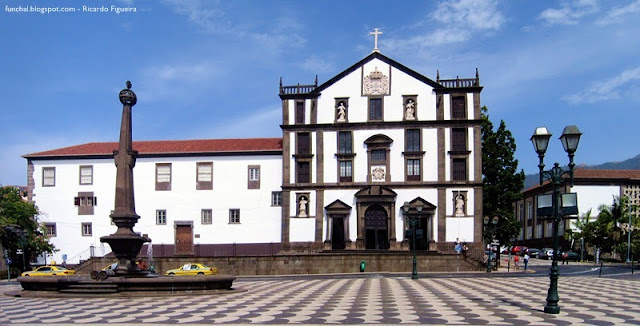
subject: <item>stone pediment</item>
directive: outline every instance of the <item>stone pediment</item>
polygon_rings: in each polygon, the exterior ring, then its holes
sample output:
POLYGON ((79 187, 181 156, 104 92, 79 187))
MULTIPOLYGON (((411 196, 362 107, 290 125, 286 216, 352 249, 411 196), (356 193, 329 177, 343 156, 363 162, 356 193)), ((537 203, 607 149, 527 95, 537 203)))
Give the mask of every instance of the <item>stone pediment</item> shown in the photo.
POLYGON ((368 138, 364 143, 368 145, 368 146, 373 145, 388 145, 392 143, 393 141, 391 138, 383 134, 377 134, 368 138))
POLYGON ((374 201, 381 201, 388 200, 393 201, 397 195, 394 191, 389 188, 384 186, 379 186, 374 185, 368 186, 363 188, 356 193, 355 196, 360 201, 365 201, 369 200, 374 201))
POLYGON ((329 215, 347 215, 351 213, 352 207, 348 205, 340 200, 336 200, 330 204, 325 207, 325 209, 329 215))
POLYGON ((422 210, 423 213, 433 213, 437 207, 436 206, 420 197, 416 197, 415 199, 409 202, 410 208, 409 212, 413 213, 417 213, 417 211, 416 207, 420 205, 423 207, 422 210))

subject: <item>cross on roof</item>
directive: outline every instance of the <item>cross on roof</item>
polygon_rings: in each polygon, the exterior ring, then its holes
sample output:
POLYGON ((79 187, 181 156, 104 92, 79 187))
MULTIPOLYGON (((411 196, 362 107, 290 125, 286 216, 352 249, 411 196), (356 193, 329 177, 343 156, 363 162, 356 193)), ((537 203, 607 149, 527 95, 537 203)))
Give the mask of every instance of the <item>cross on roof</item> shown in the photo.
POLYGON ((381 31, 380 33, 378 28, 374 28, 374 32, 370 32, 370 35, 374 35, 374 48, 372 52, 379 52, 378 45, 378 35, 383 34, 381 31))

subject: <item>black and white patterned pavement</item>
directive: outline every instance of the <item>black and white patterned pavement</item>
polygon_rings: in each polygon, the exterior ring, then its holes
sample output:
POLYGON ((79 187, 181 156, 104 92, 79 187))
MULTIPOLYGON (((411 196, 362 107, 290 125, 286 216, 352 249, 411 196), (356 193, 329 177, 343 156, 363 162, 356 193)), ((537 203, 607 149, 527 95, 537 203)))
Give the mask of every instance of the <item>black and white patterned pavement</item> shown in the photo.
MULTIPOLYGON (((147 325, 168 324, 291 324, 442 324, 465 325, 621 325, 640 325, 640 278, 564 277, 559 283, 561 313, 557 316, 542 313, 549 285, 548 277, 471 277, 449 278, 422 277, 417 281, 405 276, 390 276, 370 275, 357 278, 320 278, 311 276, 303 278, 245 279, 236 280, 234 286, 248 291, 221 295, 172 296, 143 298, 32 298, 0 296, 0 325, 93 324, 147 325)), ((0 291, 19 290, 19 285, 2 285, 0 291)))

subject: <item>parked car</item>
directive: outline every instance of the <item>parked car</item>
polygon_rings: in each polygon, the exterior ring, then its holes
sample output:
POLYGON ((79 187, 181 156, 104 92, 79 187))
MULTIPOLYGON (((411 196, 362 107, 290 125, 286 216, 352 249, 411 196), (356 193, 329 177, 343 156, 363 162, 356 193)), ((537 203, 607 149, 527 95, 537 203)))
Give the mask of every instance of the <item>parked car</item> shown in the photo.
POLYGON ((519 255, 520 256, 524 255, 524 253, 528 248, 524 246, 514 246, 511 250, 511 254, 515 255, 519 255))
POLYGON ((544 248, 537 254, 537 258, 542 259, 552 259, 553 255, 553 249, 551 248, 544 248))
POLYGON ((172 269, 165 272, 165 275, 173 276, 188 275, 213 275, 217 274, 217 268, 198 263, 188 263, 177 269, 172 269))
POLYGON ((536 257, 537 259, 537 254, 542 250, 535 248, 528 248, 526 251, 526 252, 531 258, 536 257))
POLYGON ((485 250, 485 254, 490 260, 492 264, 495 264, 497 257, 496 253, 490 250, 485 250))
POLYGON ((66 276, 70 275, 75 274, 75 270, 69 270, 63 267, 59 266, 50 266, 41 266, 34 270, 30 271, 26 271, 21 274, 21 276, 66 276))
MULTIPOLYGON (((579 261, 580 259, 580 255, 577 253, 572 251, 568 251, 567 254, 567 260, 572 261, 579 261)), ((558 258, 561 260, 562 260, 562 256, 558 258)), ((564 256, 564 253, 563 254, 564 256)))

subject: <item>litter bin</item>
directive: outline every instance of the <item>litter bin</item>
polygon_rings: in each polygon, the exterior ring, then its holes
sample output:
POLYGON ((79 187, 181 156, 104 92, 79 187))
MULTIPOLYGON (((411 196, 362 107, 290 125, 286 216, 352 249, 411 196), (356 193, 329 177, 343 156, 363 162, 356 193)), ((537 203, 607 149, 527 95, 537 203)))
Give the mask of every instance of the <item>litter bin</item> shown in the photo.
POLYGON ((360 272, 364 272, 366 267, 366 261, 361 261, 360 266, 360 272))

